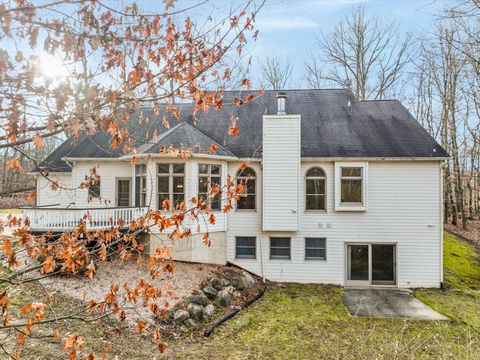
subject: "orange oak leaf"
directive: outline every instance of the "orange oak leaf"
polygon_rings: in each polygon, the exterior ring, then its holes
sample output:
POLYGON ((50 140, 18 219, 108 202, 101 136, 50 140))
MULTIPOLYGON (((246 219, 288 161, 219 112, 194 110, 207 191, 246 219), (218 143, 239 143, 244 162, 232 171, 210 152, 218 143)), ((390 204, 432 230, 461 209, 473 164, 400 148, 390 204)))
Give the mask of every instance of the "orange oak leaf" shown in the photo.
POLYGON ((146 325, 144 320, 139 320, 137 323, 136 328, 138 333, 141 334, 142 334, 143 330, 144 330, 145 326, 146 325))
POLYGON ((34 138, 34 145, 38 148, 42 148, 46 145, 44 145, 42 137, 38 134, 36 134, 34 138))

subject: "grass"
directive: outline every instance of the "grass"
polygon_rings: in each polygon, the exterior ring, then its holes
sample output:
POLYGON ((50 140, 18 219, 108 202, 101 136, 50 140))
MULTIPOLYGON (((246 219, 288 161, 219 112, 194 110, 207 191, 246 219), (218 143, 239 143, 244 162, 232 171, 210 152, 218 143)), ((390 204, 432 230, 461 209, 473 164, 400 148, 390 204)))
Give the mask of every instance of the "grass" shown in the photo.
POLYGON ((470 244, 449 233, 445 233, 444 246, 444 255, 445 281, 447 285, 457 289, 463 289, 480 290, 480 255, 477 249, 476 249, 470 244))
MULTIPOLYGON (((450 317, 454 321, 446 322, 434 322, 393 319, 352 318, 342 302, 343 289, 339 287, 322 285, 270 284, 264 296, 247 310, 215 331, 210 339, 194 335, 189 339, 170 340, 168 357, 182 359, 391 359, 477 359, 480 352, 480 271, 478 263, 480 253, 468 243, 446 232, 444 248, 445 281, 448 289, 417 289, 415 295, 438 311, 450 317)), ((111 344, 108 358, 129 359, 141 359, 162 358, 149 339, 124 331, 115 335, 115 329, 121 329, 121 324, 113 320, 103 319, 93 323, 69 322, 62 323, 62 334, 73 332, 80 333, 85 342, 84 354, 93 351, 100 355, 104 343, 111 344)), ((22 359, 64 359, 66 355, 59 340, 52 338, 42 339, 29 339, 22 351, 22 359)), ((15 308, 20 309, 29 298, 45 301, 45 289, 30 284, 11 296, 15 308)), ((79 306, 78 302, 57 294, 57 302, 49 304, 47 311, 53 311, 57 314, 66 313, 79 306)), ((50 335, 53 331, 52 326, 39 326, 36 335, 50 335)), ((9 349, 13 348, 15 340, 13 336, 4 343, 9 349)))
POLYGON ((459 322, 469 325, 480 330, 480 253, 474 246, 452 234, 446 232, 444 239, 444 264, 445 286, 449 289, 446 291, 440 291, 433 289, 422 289, 415 292, 416 296, 436 310, 459 322))
POLYGON ((0 209, 0 214, 17 214, 22 213, 22 209, 0 209))
POLYGON ((445 235, 445 268, 448 290, 432 289, 418 289, 415 295, 439 311, 451 317, 451 322, 435 322, 389 319, 351 318, 342 302, 342 288, 330 286, 289 284, 271 284, 263 298, 239 316, 218 329, 212 340, 192 343, 177 349, 170 356, 177 358, 287 359, 453 359, 477 359, 480 352, 480 272, 478 264, 479 253, 474 247, 450 234, 445 235))

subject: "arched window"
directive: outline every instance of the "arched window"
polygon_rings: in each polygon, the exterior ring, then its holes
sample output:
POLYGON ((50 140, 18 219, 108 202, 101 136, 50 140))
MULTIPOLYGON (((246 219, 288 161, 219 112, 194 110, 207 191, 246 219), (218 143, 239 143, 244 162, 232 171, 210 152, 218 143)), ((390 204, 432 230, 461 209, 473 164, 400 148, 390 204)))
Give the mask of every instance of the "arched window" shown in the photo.
POLYGON ((246 167, 237 173, 237 182, 245 187, 244 191, 240 195, 240 197, 237 202, 237 209, 247 209, 252 210, 256 209, 256 175, 254 170, 250 167, 246 167))
POLYGON ((313 167, 307 171, 306 176, 306 210, 326 210, 326 177, 325 173, 323 169, 319 167, 313 167))

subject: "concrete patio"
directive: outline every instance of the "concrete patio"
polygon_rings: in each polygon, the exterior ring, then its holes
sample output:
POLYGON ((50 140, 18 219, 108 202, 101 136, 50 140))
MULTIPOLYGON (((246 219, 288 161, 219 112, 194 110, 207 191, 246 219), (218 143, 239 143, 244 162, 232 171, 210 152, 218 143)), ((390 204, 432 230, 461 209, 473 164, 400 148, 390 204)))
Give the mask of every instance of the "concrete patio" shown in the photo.
POLYGON ((447 317, 437 312, 413 296, 409 290, 393 289, 367 289, 347 288, 344 292, 343 301, 352 316, 380 318, 402 318, 418 320, 449 320, 447 317))

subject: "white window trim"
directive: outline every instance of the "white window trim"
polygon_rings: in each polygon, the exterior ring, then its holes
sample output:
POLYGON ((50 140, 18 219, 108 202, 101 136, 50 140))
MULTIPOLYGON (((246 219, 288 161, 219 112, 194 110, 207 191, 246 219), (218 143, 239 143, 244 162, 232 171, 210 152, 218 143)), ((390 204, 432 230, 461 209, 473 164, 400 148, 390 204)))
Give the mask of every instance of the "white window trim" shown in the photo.
POLYGON ((244 261, 257 261, 257 237, 255 236, 247 235, 243 235, 241 236, 235 236, 235 250, 234 248, 235 256, 235 260, 244 261), (248 237, 253 238, 255 239, 254 246, 255 253, 254 257, 239 257, 237 256, 238 238, 240 237, 248 237))
POLYGON ((184 204, 186 200, 185 190, 186 178, 185 174, 186 170, 186 163, 180 162, 159 162, 155 164, 156 170, 156 195, 157 209, 164 210, 162 204, 158 203, 159 198, 160 194, 167 194, 165 193, 159 193, 158 188, 158 178, 162 177, 164 178, 168 178, 168 184, 169 188, 168 193, 168 199, 170 202, 170 208, 166 210, 172 211, 174 208, 174 195, 183 194, 184 204), (173 181, 174 177, 179 177, 183 178, 183 193, 174 192, 173 181), (168 165, 169 171, 168 173, 159 173, 159 165, 168 165), (174 165, 183 165, 183 173, 174 173, 173 171, 174 165))
POLYGON ((327 253, 327 247, 328 249, 327 241, 327 237, 325 236, 308 236, 304 237, 304 261, 309 262, 326 262, 328 258, 327 253), (306 251, 307 253, 307 239, 311 239, 320 238, 325 240, 325 247, 320 249, 325 249, 325 257, 323 258, 307 258, 306 251))
POLYGON ((222 212, 224 204, 223 197, 223 178, 225 177, 223 169, 227 167, 222 163, 214 162, 205 162, 201 161, 196 164, 197 177, 196 180, 197 184, 196 188, 197 192, 196 194, 198 201, 200 198, 200 194, 199 177, 207 177, 209 181, 208 184, 208 189, 207 196, 209 195, 211 188, 211 176, 219 177, 220 181, 220 191, 221 189, 220 198, 220 209, 212 209, 213 212, 222 212), (211 165, 216 165, 220 166, 220 175, 215 174, 211 175, 211 165), (208 174, 201 174, 199 169, 200 165, 208 165, 208 174))
MULTIPOLYGON (((243 179, 248 181, 250 179, 254 179, 255 181, 255 189, 253 194, 251 193, 247 193, 247 187, 245 187, 245 191, 246 195, 254 195, 255 197, 255 207, 252 209, 244 209, 238 208, 238 204, 239 203, 235 202, 235 211, 244 212, 257 212, 257 203, 258 193, 257 188, 258 180, 257 171, 254 167, 250 166, 245 167, 247 168, 251 168, 254 173, 254 177, 243 176, 239 176, 239 175, 244 169, 237 171, 237 176, 236 174, 237 182, 237 186, 239 182, 239 180, 243 179)), ((243 196, 243 194, 239 194, 239 196, 243 196)))
POLYGON ((327 213, 328 203, 328 198, 327 200, 328 192, 328 185, 327 174, 325 169, 324 166, 316 165, 312 165, 306 169, 303 180, 304 194, 303 193, 304 208, 304 212, 307 213, 327 213), (307 209, 307 179, 323 179, 325 182, 325 193, 323 194, 324 198, 324 204, 325 208, 323 210, 321 209, 307 209), (314 168, 319 168, 323 171, 325 175, 322 177, 307 177, 307 174, 309 170, 313 169, 314 168))
POLYGON ((368 207, 368 162, 354 161, 356 162, 335 162, 335 211, 363 212, 367 211, 368 207), (362 168, 362 198, 363 202, 360 204, 345 203, 341 203, 341 167, 358 167, 362 168))

